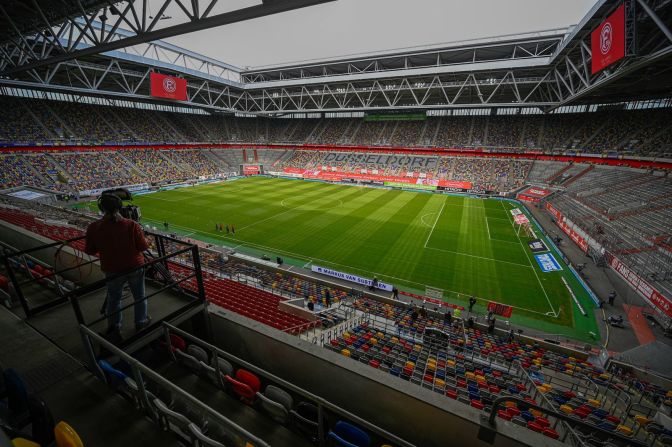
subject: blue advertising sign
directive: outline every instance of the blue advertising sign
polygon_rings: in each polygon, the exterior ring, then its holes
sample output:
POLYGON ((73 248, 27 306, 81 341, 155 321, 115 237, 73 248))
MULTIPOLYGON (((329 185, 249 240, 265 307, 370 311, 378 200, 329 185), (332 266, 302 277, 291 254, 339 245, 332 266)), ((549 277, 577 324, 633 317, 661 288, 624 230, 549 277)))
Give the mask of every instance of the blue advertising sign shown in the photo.
POLYGON ((551 253, 546 253, 544 254, 539 254, 534 256, 542 271, 545 272, 559 271, 563 269, 551 253))

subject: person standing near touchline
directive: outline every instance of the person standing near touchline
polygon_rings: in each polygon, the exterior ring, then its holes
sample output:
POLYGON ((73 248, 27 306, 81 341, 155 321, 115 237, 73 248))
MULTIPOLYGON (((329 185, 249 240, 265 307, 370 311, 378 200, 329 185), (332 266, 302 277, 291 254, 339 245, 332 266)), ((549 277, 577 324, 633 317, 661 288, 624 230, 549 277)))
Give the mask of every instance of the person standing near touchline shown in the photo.
POLYGON ((105 335, 118 339, 121 337, 122 314, 121 309, 122 292, 124 284, 128 283, 134 299, 135 327, 138 331, 148 326, 151 320, 147 312, 147 302, 145 298, 144 265, 145 261, 142 253, 149 248, 141 227, 137 222, 122 217, 120 213, 123 203, 119 197, 113 194, 107 194, 103 193, 99 199, 99 208, 104 214, 102 218, 90 224, 87 229, 86 236, 85 252, 90 255, 97 255, 100 259, 101 269, 107 278, 107 302, 105 312, 108 319, 108 326, 105 335), (120 277, 110 278, 115 275, 124 272, 128 272, 120 277))

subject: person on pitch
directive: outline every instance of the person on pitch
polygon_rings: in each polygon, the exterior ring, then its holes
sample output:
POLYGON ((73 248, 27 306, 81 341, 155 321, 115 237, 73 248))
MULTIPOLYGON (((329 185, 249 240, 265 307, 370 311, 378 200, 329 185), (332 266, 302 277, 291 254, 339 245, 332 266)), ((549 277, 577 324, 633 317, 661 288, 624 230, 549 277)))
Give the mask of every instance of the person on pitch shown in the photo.
POLYGON ((469 300, 469 312, 471 313, 473 310, 474 305, 478 302, 474 296, 471 296, 469 300))

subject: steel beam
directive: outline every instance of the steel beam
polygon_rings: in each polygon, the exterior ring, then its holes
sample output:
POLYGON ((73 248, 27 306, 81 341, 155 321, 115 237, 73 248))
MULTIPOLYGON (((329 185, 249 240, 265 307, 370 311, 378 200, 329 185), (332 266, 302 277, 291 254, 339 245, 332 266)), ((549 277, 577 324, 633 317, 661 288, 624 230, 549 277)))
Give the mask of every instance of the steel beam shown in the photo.
MULTIPOLYGON (((25 36, 19 32, 21 41, 4 45, 17 46, 21 55, 15 66, 4 70, 1 74, 5 76, 40 67, 143 43, 248 20, 330 2, 336 0, 264 0, 262 4, 214 15, 208 16, 215 4, 224 2, 226 0, 195 0, 184 5, 181 1, 176 3, 184 10, 185 22, 156 30, 157 23, 172 0, 164 0, 157 15, 148 20, 149 12, 144 1, 127 0, 106 6, 92 12, 85 12, 82 8, 82 16, 78 18, 69 18, 64 22, 54 27, 49 23, 45 23, 45 28, 51 28, 50 35, 55 36, 54 28, 68 28, 68 42, 64 45, 55 37, 50 38, 44 33, 25 36), (95 29, 91 22, 99 19, 105 23, 108 18, 116 18, 111 32, 107 32, 105 27, 95 29), (114 32, 123 23, 127 25, 135 32, 132 36, 120 37, 114 32), (37 54, 28 42, 37 42, 38 40, 50 47, 48 51, 37 54), (90 46, 83 48, 77 46, 85 39, 90 42, 90 46), (51 54, 55 47, 62 51, 58 54, 51 54), (77 20, 84 19, 84 25, 77 20), (205 5, 202 9, 200 3, 205 5)), ((11 16, 3 8, 0 12, 11 22, 11 16)), ((8 47, 5 51, 12 52, 8 47)))

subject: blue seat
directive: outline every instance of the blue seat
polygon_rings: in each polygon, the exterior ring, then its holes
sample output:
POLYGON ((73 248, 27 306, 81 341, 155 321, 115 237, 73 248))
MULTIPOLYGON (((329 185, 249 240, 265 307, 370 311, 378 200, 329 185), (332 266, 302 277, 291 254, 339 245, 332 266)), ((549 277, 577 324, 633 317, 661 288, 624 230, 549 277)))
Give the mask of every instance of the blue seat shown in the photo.
POLYGON ((116 388, 125 383, 125 381, 128 376, 123 372, 113 367, 110 363, 105 360, 99 360, 98 363, 99 366, 103 372, 108 383, 111 387, 116 388))
POLYGON ((348 447, 369 447, 371 443, 369 435, 358 427, 344 421, 338 421, 332 430, 329 430, 328 437, 336 442, 337 445, 348 447))
POLYGON ((521 411, 521 415, 527 422, 531 421, 535 419, 535 416, 530 413, 529 411, 523 411, 522 413, 521 411))
POLYGON ((27 417, 29 405, 28 392, 25 383, 17 371, 12 368, 10 368, 2 372, 7 399, 5 405, 6 417, 10 419, 13 422, 19 422, 19 419, 23 419, 27 417))

